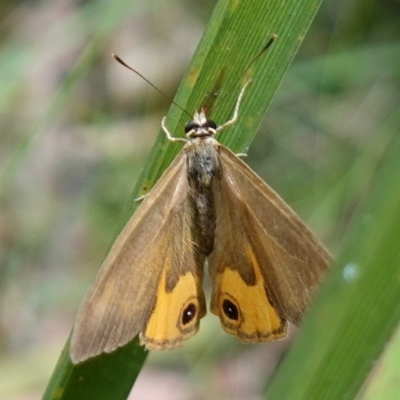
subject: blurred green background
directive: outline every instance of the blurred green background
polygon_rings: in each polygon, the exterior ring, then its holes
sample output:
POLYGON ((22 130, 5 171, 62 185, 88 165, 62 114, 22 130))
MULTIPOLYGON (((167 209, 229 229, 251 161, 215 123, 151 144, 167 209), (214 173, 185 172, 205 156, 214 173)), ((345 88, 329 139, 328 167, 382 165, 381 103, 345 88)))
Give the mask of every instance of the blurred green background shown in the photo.
MULTIPOLYGON (((161 119, 170 103, 136 76, 123 68, 109 56, 114 51, 172 97, 198 43, 215 3, 210 1, 122 1, 115 4, 105 1, 9 1, 0 4, 0 395, 1 399, 36 399, 41 396, 72 327, 77 309, 117 230, 127 201, 158 132, 161 119)), ((324 2, 279 90, 251 147, 247 161, 312 227, 333 254, 339 249, 355 212, 368 194, 370 182, 394 135, 399 134, 400 62, 400 5, 399 1, 355 0, 351 2, 330 0, 324 2)), ((258 399, 269 370, 271 375, 291 339, 261 346, 244 346, 221 330, 217 318, 208 315, 203 321, 200 332, 177 351, 151 355, 132 393, 135 398, 191 399, 212 398, 258 399)), ((385 383, 376 379, 386 364, 394 362, 393 350, 379 363, 366 386, 365 398, 380 399, 381 386, 400 385, 396 377, 385 383)))

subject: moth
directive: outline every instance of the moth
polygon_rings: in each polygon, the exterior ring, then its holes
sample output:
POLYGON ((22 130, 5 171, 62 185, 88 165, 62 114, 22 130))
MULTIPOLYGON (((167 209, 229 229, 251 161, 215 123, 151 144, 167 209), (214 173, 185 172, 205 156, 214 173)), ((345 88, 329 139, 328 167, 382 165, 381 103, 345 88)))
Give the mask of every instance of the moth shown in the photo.
POLYGON ((331 256, 290 207, 235 154, 216 140, 215 135, 237 122, 240 106, 248 81, 239 94, 232 118, 220 126, 207 118, 203 109, 185 126, 186 138, 174 138, 167 129, 165 117, 162 121, 162 127, 170 141, 185 142, 184 147, 144 200, 116 239, 78 313, 71 340, 70 355, 74 364, 103 353, 109 353, 126 344, 139 334, 141 343, 149 350, 173 349, 198 331, 200 319, 206 314, 206 302, 202 286, 203 266, 207 262, 212 285, 211 312, 219 316, 223 329, 245 343, 264 342, 286 337, 289 323, 298 325, 328 267, 331 256))

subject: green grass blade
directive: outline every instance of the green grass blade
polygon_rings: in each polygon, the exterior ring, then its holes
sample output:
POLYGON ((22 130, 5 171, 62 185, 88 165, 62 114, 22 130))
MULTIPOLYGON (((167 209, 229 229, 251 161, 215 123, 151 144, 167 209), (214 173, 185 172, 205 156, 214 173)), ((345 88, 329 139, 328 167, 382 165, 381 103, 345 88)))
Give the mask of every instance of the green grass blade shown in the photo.
POLYGON ((281 399, 316 399, 321 400, 354 399, 362 386, 370 370, 384 349, 400 320, 400 281, 399 276, 400 254, 398 243, 400 235, 400 161, 398 156, 400 151, 400 140, 396 132, 392 138, 390 154, 381 161, 381 167, 375 177, 374 183, 365 206, 360 212, 348 237, 347 245, 339 258, 301 330, 301 334, 268 388, 267 395, 268 400, 281 399))
MULTIPOLYGON (((238 123, 221 136, 220 140, 235 151, 242 151, 247 148, 261 121, 269 103, 304 36, 321 1, 311 0, 270 1, 262 0, 240 2, 233 0, 225 0, 218 3, 210 21, 209 25, 176 96, 175 101, 191 113, 202 105, 205 98, 220 84, 222 91, 216 100, 210 115, 216 122, 222 123, 230 118, 239 91, 247 77, 251 76, 253 80, 244 98, 238 123), (269 51, 243 77, 243 72, 251 59, 263 48, 272 34, 277 34, 278 38, 269 51)), ((115 399, 125 399, 147 355, 135 340, 128 345, 109 355, 103 355, 74 367, 69 360, 67 344, 47 389, 43 399, 115 399)), ((179 150, 179 146, 166 140, 165 135, 161 134, 149 158, 148 162, 129 203, 124 222, 131 214, 134 207, 132 199, 141 194, 148 192, 179 150)), ((172 106, 167 119, 168 129, 177 136, 183 134, 183 128, 189 117, 176 107, 172 106)))
POLYGON ((374 369, 372 375, 368 380, 366 387, 364 388, 361 396, 359 396, 359 400, 374 400, 378 399, 393 400, 398 400, 400 388, 400 383, 398 379, 398 376, 400 368, 400 330, 398 327, 389 344, 385 348, 384 353, 380 360, 374 365, 374 369))

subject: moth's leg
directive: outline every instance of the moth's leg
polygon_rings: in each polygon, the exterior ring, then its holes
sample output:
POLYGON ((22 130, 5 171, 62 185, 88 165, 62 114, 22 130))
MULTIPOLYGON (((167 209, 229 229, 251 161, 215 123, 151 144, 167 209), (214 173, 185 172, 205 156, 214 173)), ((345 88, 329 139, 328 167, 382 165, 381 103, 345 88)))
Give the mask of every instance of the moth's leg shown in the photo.
POLYGON ((177 138, 173 137, 169 131, 168 130, 165 123, 166 121, 166 117, 163 117, 161 125, 163 130, 165 133, 168 139, 169 140, 173 142, 182 142, 186 143, 187 141, 187 139, 183 138, 177 138))
POLYGON ((145 196, 146 198, 148 194, 149 193, 142 195, 134 199, 134 202, 142 202, 140 201, 144 200, 145 196))
POLYGON ((235 155, 240 158, 244 158, 248 156, 248 154, 246 153, 236 153, 235 155))
POLYGON ((234 124, 237 120, 239 112, 240 105, 245 91, 247 87, 251 81, 251 79, 248 79, 242 88, 237 100, 232 118, 228 121, 224 123, 224 124, 217 127, 216 132, 217 133, 230 126, 234 124))

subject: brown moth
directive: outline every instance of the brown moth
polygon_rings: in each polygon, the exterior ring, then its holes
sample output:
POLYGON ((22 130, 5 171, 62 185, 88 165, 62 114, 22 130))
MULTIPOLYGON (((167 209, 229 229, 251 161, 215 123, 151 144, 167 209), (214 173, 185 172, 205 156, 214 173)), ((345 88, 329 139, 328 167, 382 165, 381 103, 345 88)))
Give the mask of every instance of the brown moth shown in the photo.
POLYGON ((236 155, 214 138, 219 132, 235 123, 238 117, 239 109, 248 81, 241 90, 232 119, 217 128, 215 122, 207 119, 203 110, 195 115, 185 128, 187 138, 173 138, 166 127, 164 117, 162 126, 169 140, 186 142, 182 150, 138 208, 114 243, 79 311, 72 336, 70 354, 73 363, 78 363, 102 353, 109 353, 126 344, 139 334, 141 342, 148 350, 173 349, 198 331, 200 319, 206 314, 206 304, 202 284, 204 263, 207 259, 212 285, 211 312, 219 316, 223 329, 245 343, 270 341, 287 336, 288 322, 298 325, 330 262, 330 255, 290 207, 236 155))

